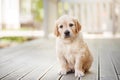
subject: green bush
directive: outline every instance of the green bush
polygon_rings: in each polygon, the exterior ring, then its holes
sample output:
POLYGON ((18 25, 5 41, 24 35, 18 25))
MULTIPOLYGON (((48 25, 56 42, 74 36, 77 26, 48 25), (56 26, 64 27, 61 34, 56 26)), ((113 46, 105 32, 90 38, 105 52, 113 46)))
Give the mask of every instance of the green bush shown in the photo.
POLYGON ((35 21, 43 21, 43 0, 32 0, 32 13, 34 16, 35 21))
POLYGON ((15 42, 20 43, 30 40, 32 38, 24 37, 2 37, 4 38, 0 38, 0 41, 11 42, 15 42))

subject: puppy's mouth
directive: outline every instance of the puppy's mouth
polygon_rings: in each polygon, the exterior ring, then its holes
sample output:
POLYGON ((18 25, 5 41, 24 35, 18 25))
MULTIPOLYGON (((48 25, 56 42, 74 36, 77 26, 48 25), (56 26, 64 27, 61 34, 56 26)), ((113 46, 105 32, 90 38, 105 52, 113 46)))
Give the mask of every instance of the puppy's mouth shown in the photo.
POLYGON ((68 35, 66 35, 64 36, 65 40, 66 38, 70 38, 72 36, 68 35))

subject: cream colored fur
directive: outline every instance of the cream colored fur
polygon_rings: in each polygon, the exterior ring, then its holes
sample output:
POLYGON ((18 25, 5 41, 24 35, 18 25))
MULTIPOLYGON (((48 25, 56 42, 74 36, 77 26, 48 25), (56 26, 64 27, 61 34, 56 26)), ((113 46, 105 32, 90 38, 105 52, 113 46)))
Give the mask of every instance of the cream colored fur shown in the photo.
POLYGON ((81 26, 77 19, 74 18, 66 15, 65 15, 61 17, 56 21, 55 32, 56 37, 57 35, 56 44, 56 51, 59 62, 61 66, 60 74, 68 74, 66 73, 72 70, 75 71, 75 76, 78 77, 84 76, 85 72, 88 71, 92 64, 93 60, 93 58, 89 50, 87 45, 84 41, 82 37, 82 35, 80 31, 81 30, 81 26), (69 38, 65 38, 64 32, 67 30, 71 31, 70 32, 70 36, 69 38), (72 28, 71 26, 70 28, 69 24, 73 24, 72 28), (61 24, 64 27, 60 28, 61 24))

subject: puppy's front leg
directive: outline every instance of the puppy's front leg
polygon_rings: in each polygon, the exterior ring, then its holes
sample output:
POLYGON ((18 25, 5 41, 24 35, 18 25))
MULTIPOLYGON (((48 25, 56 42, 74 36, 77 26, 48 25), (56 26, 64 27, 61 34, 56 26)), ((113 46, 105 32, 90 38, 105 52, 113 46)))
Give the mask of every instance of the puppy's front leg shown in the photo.
POLYGON ((60 72, 59 73, 60 75, 64 75, 68 73, 67 72, 71 71, 70 70, 68 63, 64 56, 59 55, 58 58, 61 68, 60 72))
POLYGON ((80 77, 84 76, 83 61, 83 57, 82 56, 78 56, 76 59, 75 68, 75 77, 80 77))

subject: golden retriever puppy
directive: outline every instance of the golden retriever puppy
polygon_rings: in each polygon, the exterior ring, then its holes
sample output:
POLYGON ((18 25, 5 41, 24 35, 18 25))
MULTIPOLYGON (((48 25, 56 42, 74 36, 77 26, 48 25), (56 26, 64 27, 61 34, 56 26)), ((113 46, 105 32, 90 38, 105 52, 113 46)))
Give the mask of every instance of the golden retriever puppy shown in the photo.
POLYGON ((93 61, 93 58, 88 48, 86 43, 84 41, 82 37, 80 32, 81 28, 81 26, 77 19, 74 18, 70 16, 66 15, 65 15, 61 17, 56 21, 56 24, 55 28, 54 33, 57 37, 56 42, 56 50, 57 56, 61 66, 61 70, 60 73, 61 75, 66 74, 67 74, 67 72, 71 71, 71 70, 75 72, 75 76, 78 77, 84 76, 84 73, 90 69, 88 68, 90 68, 93 61))

